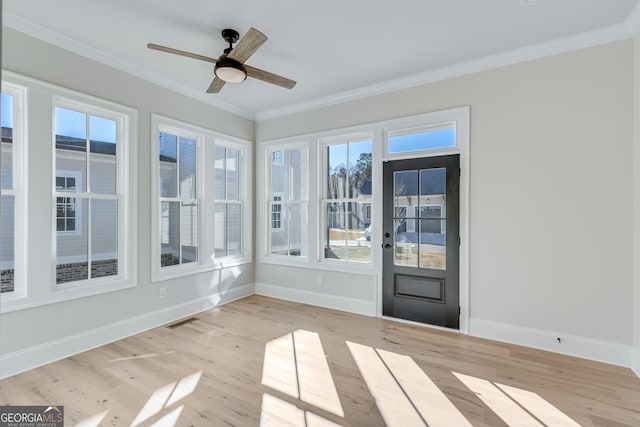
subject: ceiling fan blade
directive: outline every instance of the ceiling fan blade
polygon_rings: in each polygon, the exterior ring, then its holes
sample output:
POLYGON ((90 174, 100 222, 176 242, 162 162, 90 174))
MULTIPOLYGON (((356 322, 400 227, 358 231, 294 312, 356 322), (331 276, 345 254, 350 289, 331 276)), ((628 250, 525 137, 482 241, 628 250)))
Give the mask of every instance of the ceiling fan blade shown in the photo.
POLYGON ((206 92, 209 93, 219 93, 224 86, 226 82, 216 76, 211 83, 206 92))
POLYGON ((242 37, 228 55, 228 57, 237 61, 243 64, 268 38, 262 33, 254 28, 250 28, 246 34, 242 37))
POLYGON ((253 67, 245 64, 244 67, 247 72, 247 76, 269 83, 289 89, 292 89, 296 85, 296 81, 291 80, 287 78, 253 67))
POLYGON ((218 62, 218 59, 205 56, 185 51, 173 48, 155 44, 149 42, 146 46, 150 49, 156 50, 168 53, 176 54, 182 56, 203 61, 209 62, 214 64, 218 62))

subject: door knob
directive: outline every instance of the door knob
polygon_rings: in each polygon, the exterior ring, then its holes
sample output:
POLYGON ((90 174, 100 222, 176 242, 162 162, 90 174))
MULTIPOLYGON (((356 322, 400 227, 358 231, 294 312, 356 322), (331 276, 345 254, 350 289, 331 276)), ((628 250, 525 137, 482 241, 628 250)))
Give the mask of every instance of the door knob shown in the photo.
POLYGON ((393 247, 392 246, 392 245, 388 243, 386 243, 381 246, 386 249, 393 247))

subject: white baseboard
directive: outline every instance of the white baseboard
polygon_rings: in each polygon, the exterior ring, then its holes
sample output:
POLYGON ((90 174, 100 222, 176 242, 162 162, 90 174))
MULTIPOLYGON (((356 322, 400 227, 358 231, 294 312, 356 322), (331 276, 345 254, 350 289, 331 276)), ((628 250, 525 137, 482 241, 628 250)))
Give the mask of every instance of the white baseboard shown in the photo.
POLYGON ((299 290, 293 288, 273 285, 264 283, 255 283, 255 294, 296 302, 312 305, 369 316, 376 316, 376 311, 375 302, 314 292, 299 290))
POLYGON ((228 290, 223 294, 214 294, 191 301, 134 317, 126 319, 107 325, 10 353, 5 354, 0 356, 0 380, 49 363, 98 347, 174 321, 253 294, 255 289, 252 283, 228 290))
POLYGON ((550 331, 517 326, 480 319, 471 318, 470 323, 470 335, 553 352, 630 368, 631 364, 631 347, 623 344, 602 340, 550 331), (559 337, 561 341, 557 342, 559 337))
POLYGON ((634 373, 640 378, 640 349, 636 348, 632 348, 631 363, 631 368, 634 373))

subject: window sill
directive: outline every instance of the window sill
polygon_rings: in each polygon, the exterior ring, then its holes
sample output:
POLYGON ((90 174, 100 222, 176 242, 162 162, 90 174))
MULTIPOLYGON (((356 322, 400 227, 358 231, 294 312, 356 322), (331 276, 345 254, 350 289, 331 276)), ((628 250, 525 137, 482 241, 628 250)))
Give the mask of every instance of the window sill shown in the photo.
POLYGON ((6 298, 2 298, 0 309, 1 314, 52 304, 59 303, 76 299, 94 296, 122 290, 132 288, 136 286, 131 280, 115 280, 114 281, 95 283, 89 283, 74 285, 69 285, 53 290, 50 294, 19 297, 14 298, 10 297, 6 298))
POLYGON ((327 271, 332 271, 349 274, 354 274, 372 276, 376 276, 377 272, 372 263, 360 263, 333 261, 321 260, 323 261, 309 261, 306 257, 298 261, 285 259, 277 259, 274 257, 263 257, 259 262, 263 264, 283 266, 284 267, 305 268, 309 269, 327 271))
POLYGON ((235 267, 252 263, 252 259, 247 257, 239 258, 224 258, 205 264, 185 264, 161 268, 162 269, 155 268, 152 274, 151 282, 153 283, 190 276, 203 273, 235 267))

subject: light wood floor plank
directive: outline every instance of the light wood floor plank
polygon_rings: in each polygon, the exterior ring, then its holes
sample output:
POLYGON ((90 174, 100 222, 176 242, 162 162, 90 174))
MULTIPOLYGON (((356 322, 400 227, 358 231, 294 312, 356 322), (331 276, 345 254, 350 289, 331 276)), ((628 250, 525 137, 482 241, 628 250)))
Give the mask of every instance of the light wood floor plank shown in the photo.
MULTIPOLYGON (((102 426, 129 426, 155 392, 168 384, 184 384, 180 391, 171 389, 169 398, 152 408, 142 426, 149 426, 178 416, 176 426, 260 426, 264 396, 269 395, 266 406, 288 408, 320 425, 363 426, 385 426, 378 406, 347 346, 347 341, 370 348, 410 357, 424 374, 473 426, 505 426, 505 422, 478 395, 455 376, 454 372, 489 383, 497 390, 518 390, 534 399, 520 399, 525 411, 542 418, 536 411, 553 408, 582 426, 640 427, 640 380, 628 369, 448 332, 258 296, 253 296, 197 315, 197 320, 172 329, 160 327, 7 379, 0 381, 0 405, 33 405, 56 404, 65 406, 66 425, 72 426, 84 420, 104 416, 102 426), (319 377, 331 375, 345 416, 341 416, 261 384, 266 343, 297 330, 318 334, 322 347, 305 356, 306 364, 311 360, 325 358, 328 365, 317 372, 319 377)), ((275 412, 262 422, 276 419, 283 414, 275 412)), ((559 415, 553 409, 548 416, 559 415)))

